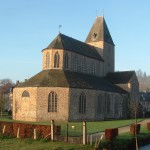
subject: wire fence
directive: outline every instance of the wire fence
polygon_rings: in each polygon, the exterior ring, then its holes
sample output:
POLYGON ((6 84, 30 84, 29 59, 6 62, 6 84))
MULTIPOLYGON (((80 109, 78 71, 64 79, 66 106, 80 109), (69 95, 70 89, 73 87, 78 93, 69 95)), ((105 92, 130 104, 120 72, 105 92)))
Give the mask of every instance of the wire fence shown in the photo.
POLYGON ((55 123, 55 125, 61 126, 61 135, 64 136, 73 137, 82 136, 82 123, 81 122, 79 123, 72 123, 68 122, 70 123, 55 123))

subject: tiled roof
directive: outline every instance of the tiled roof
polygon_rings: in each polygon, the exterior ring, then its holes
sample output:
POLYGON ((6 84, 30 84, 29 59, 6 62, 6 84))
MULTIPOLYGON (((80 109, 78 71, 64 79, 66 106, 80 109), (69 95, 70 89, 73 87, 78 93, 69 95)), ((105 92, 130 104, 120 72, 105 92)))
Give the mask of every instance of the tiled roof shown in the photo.
POLYGON ((73 52, 86 56, 92 58, 102 61, 103 61, 102 57, 100 56, 94 47, 90 45, 85 43, 72 38, 60 33, 50 44, 46 49, 62 49, 73 52))
POLYGON ((150 102, 150 92, 141 92, 139 93, 140 95, 140 101, 144 101, 147 102, 145 101, 150 102))
POLYGON ((104 41, 110 44, 114 45, 114 43, 111 36, 106 23, 104 17, 97 17, 87 37, 85 42, 88 43, 93 42, 104 41))
POLYGON ((54 70, 44 70, 39 73, 28 80, 26 82, 22 83, 19 84, 18 87, 66 87, 84 89, 92 89, 106 91, 114 92, 119 93, 127 93, 127 92, 120 88, 107 81, 103 78, 80 73, 69 71, 58 70, 52 69, 54 70))
POLYGON ((111 83, 116 84, 124 84, 129 82, 135 73, 135 71, 125 71, 121 72, 118 72, 108 73, 106 77, 106 79, 110 81, 111 83))

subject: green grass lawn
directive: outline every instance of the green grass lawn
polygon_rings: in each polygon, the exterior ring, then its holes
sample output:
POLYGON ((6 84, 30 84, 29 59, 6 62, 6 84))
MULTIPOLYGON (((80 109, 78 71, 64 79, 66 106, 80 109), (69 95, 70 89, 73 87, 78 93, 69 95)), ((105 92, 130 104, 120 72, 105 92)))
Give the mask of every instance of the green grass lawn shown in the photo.
MULTIPOLYGON (((89 134, 98 132, 102 132, 103 131, 107 128, 115 128, 124 126, 134 123, 134 119, 129 119, 131 120, 123 120, 107 121, 91 122, 87 122, 87 133, 89 134)), ((80 135, 82 135, 82 122, 69 122, 68 125, 69 126, 68 130, 71 136, 80 135), (74 128, 71 127, 74 126, 74 128)), ((55 124, 61 125, 62 134, 64 135, 66 132, 66 123, 57 123, 55 124)), ((138 119, 138 121, 140 121, 143 119, 138 119)))
POLYGON ((1 139, 0 137, 0 150, 94 150, 94 148, 88 145, 84 146, 85 145, 72 144, 60 142, 56 142, 42 141, 43 140, 36 141, 29 139, 24 139, 26 140, 21 139, 17 139, 13 138, 9 139, 1 139))

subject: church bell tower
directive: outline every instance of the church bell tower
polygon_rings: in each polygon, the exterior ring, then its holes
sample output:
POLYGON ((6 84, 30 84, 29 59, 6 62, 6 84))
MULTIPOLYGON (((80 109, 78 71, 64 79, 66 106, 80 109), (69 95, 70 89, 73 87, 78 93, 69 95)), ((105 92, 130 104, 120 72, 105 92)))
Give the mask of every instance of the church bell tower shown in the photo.
POLYGON ((104 61, 103 72, 103 76, 105 76, 110 72, 114 72, 115 68, 115 46, 109 31, 107 25, 103 16, 99 16, 101 17, 96 17, 96 19, 87 37, 85 42, 95 47, 99 54, 103 57, 104 61))

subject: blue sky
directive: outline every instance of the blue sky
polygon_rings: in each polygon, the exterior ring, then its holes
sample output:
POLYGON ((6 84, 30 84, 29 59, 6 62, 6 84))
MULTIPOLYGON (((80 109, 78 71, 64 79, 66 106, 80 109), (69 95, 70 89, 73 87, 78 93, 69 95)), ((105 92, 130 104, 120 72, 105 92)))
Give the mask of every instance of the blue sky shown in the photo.
POLYGON ((16 82, 16 80, 22 81, 26 78, 29 78, 42 70, 42 55, 41 50, 48 46, 57 35, 59 31, 58 26, 62 24, 61 33, 77 39, 81 41, 85 41, 87 35, 97 15, 101 16, 104 12, 104 16, 115 45, 115 67, 116 71, 133 70, 141 69, 150 75, 150 58, 150 50, 149 46, 150 40, 150 1, 148 0, 99 0, 4 0, 6 1, 1 0, 0 3, 0 79, 9 78, 16 82))

